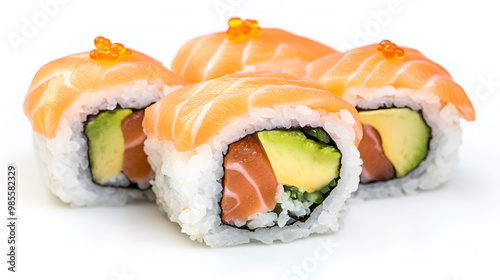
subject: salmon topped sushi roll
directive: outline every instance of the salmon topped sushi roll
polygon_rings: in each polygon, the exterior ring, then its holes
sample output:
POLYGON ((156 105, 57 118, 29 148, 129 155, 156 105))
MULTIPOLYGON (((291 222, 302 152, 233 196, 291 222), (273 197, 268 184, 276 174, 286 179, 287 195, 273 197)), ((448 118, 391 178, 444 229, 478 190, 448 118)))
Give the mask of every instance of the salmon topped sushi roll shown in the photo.
POLYGON ((328 54, 335 53, 336 51, 319 43, 290 33, 280 29, 260 28, 255 20, 242 20, 238 18, 229 19, 229 27, 227 31, 206 35, 192 40, 183 45, 174 59, 171 67, 174 72, 182 76, 190 83, 194 83, 220 77, 227 74, 238 72, 250 72, 263 71, 282 72, 285 68, 308 62, 328 54))
POLYGON ((204 82, 190 85, 175 91, 146 109, 143 125, 146 133, 145 150, 156 174, 152 185, 159 203, 171 220, 180 224, 183 232, 187 234, 194 240, 203 241, 211 247, 234 245, 256 240, 271 244, 275 240, 289 241, 316 233, 324 233, 338 230, 340 212, 346 200, 358 185, 361 162, 357 146, 362 136, 362 129, 355 107, 313 82, 281 73, 241 73, 231 74, 204 82))
POLYGON ((348 101, 358 109, 364 132, 364 137, 360 144, 361 157, 364 162, 359 191, 359 195, 366 198, 412 193, 419 189, 432 189, 442 184, 451 178, 454 165, 457 161, 457 151, 461 141, 460 117, 471 122, 475 117, 474 109, 463 89, 453 81, 449 73, 442 67, 415 50, 407 47, 400 47, 385 39, 379 44, 368 45, 345 52, 328 55, 311 62, 304 67, 289 68, 289 73, 316 81, 327 89, 348 101))
POLYGON ((112 44, 107 38, 97 37, 94 42, 96 49, 91 51, 67 56, 49 63, 41 68, 35 76, 24 101, 24 112, 30 121, 34 132, 34 141, 49 189, 65 202, 75 206, 106 205, 121 205, 134 198, 153 197, 149 182, 152 172, 143 149, 145 137, 142 127, 144 109, 168 93, 185 85, 184 79, 163 67, 161 63, 137 51, 125 48, 120 42, 112 44))

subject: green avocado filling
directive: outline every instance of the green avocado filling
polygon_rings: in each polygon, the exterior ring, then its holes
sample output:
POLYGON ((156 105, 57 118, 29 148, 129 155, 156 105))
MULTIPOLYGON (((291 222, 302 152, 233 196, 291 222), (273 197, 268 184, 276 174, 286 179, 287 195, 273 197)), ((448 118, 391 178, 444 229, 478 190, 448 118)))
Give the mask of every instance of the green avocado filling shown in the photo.
POLYGON ((380 135, 382 142, 382 146, 384 153, 393 165, 396 172, 396 177, 399 178, 404 176, 409 172, 414 169, 424 160, 427 155, 431 135, 431 129, 426 123, 421 112, 412 110, 408 108, 390 108, 383 109, 359 111, 360 121, 375 128, 380 135))
POLYGON ((93 180, 97 183, 108 185, 113 185, 113 183, 107 182, 122 171, 123 156, 125 151, 123 134, 121 128, 122 120, 134 112, 130 109, 116 109, 111 111, 101 111, 93 120, 89 121, 85 127, 85 134, 88 139, 88 152, 91 172, 93 180))
POLYGON ((336 144, 322 128, 307 127, 295 129, 280 129, 256 132, 249 138, 245 137, 228 151, 229 164, 224 163, 224 167, 231 171, 224 180, 224 188, 229 187, 235 178, 241 178, 247 181, 239 187, 258 189, 262 188, 266 193, 265 197, 268 198, 274 194, 272 204, 266 205, 265 209, 257 210, 251 214, 234 218, 230 216, 233 209, 243 209, 246 202, 251 206, 255 200, 263 200, 263 196, 258 193, 249 192, 236 201, 234 197, 236 193, 229 189, 224 189, 221 204, 222 212, 221 218, 223 222, 239 228, 243 227, 250 230, 258 228, 275 226, 282 227, 301 221, 307 220, 316 207, 322 204, 339 182, 342 156, 336 144), (260 164, 264 165, 258 170, 253 169, 251 173, 245 172, 246 166, 255 166, 260 164), (259 180, 248 179, 250 173, 259 180), (264 185, 255 185, 260 179, 264 185), (266 176, 265 180, 258 178, 260 172, 260 176, 266 176), (274 176, 276 178, 267 178, 267 176, 274 176))
POLYGON ((313 129, 308 129, 310 135, 313 139, 307 138, 305 133, 300 130, 275 130, 258 132, 257 135, 266 154, 270 162, 278 182, 284 185, 294 186, 305 191, 312 193, 326 186, 339 175, 340 161, 340 152, 333 146, 322 141, 330 141, 329 136, 321 129, 315 128, 313 129))
POLYGON ((322 203, 331 190, 336 186, 339 178, 341 154, 334 143, 326 132, 321 128, 305 128, 294 130, 275 130, 258 132, 257 135, 268 158, 279 183, 283 184, 284 194, 278 199, 278 203, 273 211, 278 214, 288 210, 290 216, 297 218, 305 218, 294 214, 292 210, 284 209, 285 202, 290 200, 297 208, 308 208, 307 215, 316 206, 322 203))

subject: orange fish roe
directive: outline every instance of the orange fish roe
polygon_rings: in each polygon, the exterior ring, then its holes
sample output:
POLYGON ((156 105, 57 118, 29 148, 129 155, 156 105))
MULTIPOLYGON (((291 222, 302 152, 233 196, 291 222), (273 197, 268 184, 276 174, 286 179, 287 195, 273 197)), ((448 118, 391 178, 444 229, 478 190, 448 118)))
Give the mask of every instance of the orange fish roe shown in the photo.
POLYGON ((388 40, 385 40, 381 41, 377 48, 378 51, 381 52, 384 57, 388 59, 397 58, 403 58, 404 54, 404 49, 400 48, 395 44, 388 40))
POLYGON ((257 21, 248 19, 243 21, 239 18, 231 18, 228 22, 229 27, 227 31, 227 36, 231 41, 236 42, 240 42, 250 38, 256 37, 262 30, 258 25, 257 21))
POLYGON ((90 52, 90 59, 95 60, 102 62, 115 63, 119 61, 122 56, 130 56, 133 52, 130 50, 125 48, 122 44, 118 43, 114 43, 112 44, 110 40, 101 36, 97 36, 94 41, 94 44, 96 48, 90 52))

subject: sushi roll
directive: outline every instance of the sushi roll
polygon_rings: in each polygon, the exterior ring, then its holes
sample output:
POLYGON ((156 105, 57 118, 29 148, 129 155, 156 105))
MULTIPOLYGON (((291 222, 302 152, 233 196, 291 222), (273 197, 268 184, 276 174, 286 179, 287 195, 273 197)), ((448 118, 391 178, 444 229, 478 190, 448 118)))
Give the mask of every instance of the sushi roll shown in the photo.
POLYGON ((458 156, 458 148, 461 142, 460 118, 473 122, 475 116, 474 109, 463 89, 454 82, 446 70, 414 49, 399 46, 385 39, 381 43, 361 47, 343 53, 331 54, 313 61, 305 67, 298 67, 290 73, 313 80, 354 105, 359 111, 360 120, 363 124, 364 136, 359 146, 361 157, 364 162, 358 196, 364 198, 395 196, 438 187, 451 178, 458 156))
POLYGON ((228 21, 229 26, 227 32, 220 32, 193 39, 183 45, 174 59, 171 68, 176 73, 182 76, 190 83, 194 83, 220 77, 227 74, 238 72, 248 72, 265 71, 282 72, 286 67, 306 63, 318 58, 337 51, 319 43, 290 33, 280 29, 260 28, 255 20, 242 20, 238 18, 233 18, 228 21))
POLYGON ((152 185, 160 206, 172 221, 180 224, 183 232, 192 238, 213 247, 234 245, 257 240, 267 244, 279 240, 286 242, 312 234, 336 231, 339 227, 339 219, 346 200, 358 186, 361 161, 356 147, 361 138, 362 131, 357 112, 353 106, 313 82, 280 73, 239 73, 190 85, 171 93, 147 109, 143 124, 147 137, 145 149, 156 176, 152 185))
POLYGON ((121 205, 132 199, 154 198, 149 182, 152 172, 143 149, 145 137, 142 128, 144 109, 168 93, 185 85, 184 79, 163 67, 159 62, 137 51, 125 48, 120 42, 112 44, 107 38, 97 37, 94 42, 96 49, 91 51, 72 55, 53 61, 42 67, 35 75, 24 102, 24 112, 32 125, 35 150, 39 159, 43 177, 51 191, 64 202, 76 206, 121 205))

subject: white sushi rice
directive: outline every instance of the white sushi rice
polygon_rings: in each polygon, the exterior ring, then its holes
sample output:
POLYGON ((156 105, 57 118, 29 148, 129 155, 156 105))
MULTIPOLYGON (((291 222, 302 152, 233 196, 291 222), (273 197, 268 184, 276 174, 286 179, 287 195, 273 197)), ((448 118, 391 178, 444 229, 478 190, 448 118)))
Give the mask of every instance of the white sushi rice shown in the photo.
POLYGON ((314 233, 324 233, 338 230, 342 211, 347 199, 358 186, 361 171, 359 153, 353 143, 355 135, 353 127, 354 120, 347 110, 335 114, 312 110, 305 106, 292 107, 277 105, 273 108, 251 110, 248 114, 234 119, 214 137, 193 151, 180 152, 175 149, 173 142, 148 138, 145 143, 145 151, 152 166, 156 173, 153 183, 153 189, 157 197, 157 202, 171 220, 180 224, 183 232, 189 235, 192 240, 203 241, 211 247, 226 246, 250 242, 250 240, 257 240, 267 244, 277 240, 285 242, 304 237, 314 233), (252 133, 263 130, 302 127, 322 127, 336 143, 342 154, 339 183, 321 204, 314 209, 307 220, 303 222, 299 221, 289 225, 285 225, 289 218, 286 213, 279 216, 275 213, 260 213, 252 217, 252 230, 222 224, 220 203, 222 195, 223 161, 229 145, 252 133), (279 225, 271 227, 262 227, 276 223, 279 225))
POLYGON ((424 119, 432 132, 427 156, 416 168, 402 177, 382 182, 377 182, 360 185, 355 197, 364 199, 413 194, 420 190, 434 189, 449 180, 453 174, 454 168, 458 160, 458 149, 461 143, 460 114, 452 103, 442 106, 440 99, 433 93, 429 91, 401 88, 397 89, 391 86, 379 88, 349 88, 343 98, 359 109, 376 109, 386 107, 407 107, 413 110, 421 110, 424 119))
POLYGON ((62 115, 55 138, 51 139, 47 138, 43 135, 34 132, 34 144, 43 178, 50 190, 64 202, 74 206, 92 206, 107 205, 118 206, 135 199, 154 199, 154 194, 151 189, 143 190, 124 187, 107 187, 95 184, 92 180, 89 166, 87 138, 84 134, 84 125, 89 115, 95 115, 104 110, 111 110, 118 107, 137 109, 145 108, 170 92, 183 86, 165 86, 161 80, 157 79, 149 81, 143 80, 126 85, 119 85, 103 91, 92 92, 91 94, 83 93, 62 115))

